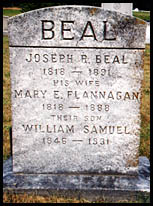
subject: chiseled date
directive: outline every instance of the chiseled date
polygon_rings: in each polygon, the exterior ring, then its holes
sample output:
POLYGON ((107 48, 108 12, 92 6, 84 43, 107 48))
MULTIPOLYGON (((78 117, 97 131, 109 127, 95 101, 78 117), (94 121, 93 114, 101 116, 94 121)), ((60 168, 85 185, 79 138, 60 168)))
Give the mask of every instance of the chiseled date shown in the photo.
POLYGON ((107 111, 109 111, 109 105, 103 104, 105 105, 99 104, 95 105, 97 104, 91 104, 89 105, 85 105, 85 109, 91 111, 100 111, 98 112, 103 111, 109 112, 107 111))
POLYGON ((65 75, 65 69, 63 68, 54 69, 51 67, 47 69, 45 68, 43 68, 43 74, 46 75, 61 75, 61 76, 65 75))
POLYGON ((66 144, 67 142, 67 138, 63 138, 55 137, 53 138, 49 137, 45 137, 47 138, 43 138, 43 144, 49 144, 47 145, 56 144, 66 144))
POLYGON ((47 103, 49 104, 42 104, 43 111, 44 110, 58 110, 62 111, 64 109, 64 105, 62 104, 53 104, 47 103))
POLYGON ((89 138, 88 141, 89 145, 108 145, 109 143, 109 139, 107 138, 108 139, 102 138, 89 138))
MULTIPOLYGON (((68 143, 67 138, 63 137, 62 138, 58 137, 44 137, 43 140, 43 144, 51 145, 56 144, 61 144, 59 145, 63 144, 63 145, 68 143)), ((88 138, 86 143, 89 145, 108 145, 110 142, 108 138, 98 138, 92 137, 94 138, 88 138)), ((71 141, 74 143, 79 143, 77 142, 81 143, 79 142, 83 143, 84 140, 70 139, 68 140, 71 141)))

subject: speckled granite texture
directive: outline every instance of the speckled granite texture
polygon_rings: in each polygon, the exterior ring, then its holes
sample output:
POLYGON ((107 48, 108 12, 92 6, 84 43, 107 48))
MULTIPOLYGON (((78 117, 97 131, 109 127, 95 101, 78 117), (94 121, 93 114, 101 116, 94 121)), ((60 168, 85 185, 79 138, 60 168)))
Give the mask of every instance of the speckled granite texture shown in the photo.
POLYGON ((84 46, 91 47, 107 47, 140 48, 144 48, 145 35, 146 31, 146 23, 140 19, 112 11, 104 10, 99 7, 85 6, 59 6, 55 7, 44 8, 32 11, 27 12, 17 16, 9 18, 8 27, 10 39, 10 45, 15 46, 53 46, 62 46, 71 47, 76 46, 80 47, 84 46), (42 39, 42 20, 52 21, 55 23, 45 23, 43 28, 48 29, 53 28, 54 33, 45 31, 45 38, 54 36, 54 41, 46 40, 42 39), (115 33, 116 41, 104 41, 104 25, 103 21, 107 21, 107 38, 113 39, 115 33), (64 42, 61 33, 61 21, 70 21, 64 27, 64 33, 63 37, 67 38, 64 42), (93 36, 91 38, 84 37, 81 41, 82 34, 86 30, 85 35, 93 36), (88 21, 92 23, 88 24, 86 29, 85 28, 88 21), (93 38, 97 40, 93 42, 93 38))
POLYGON ((54 174, 42 175, 27 175, 23 174, 17 175, 12 173, 12 158, 5 161, 3 167, 3 190, 6 192, 13 192, 17 193, 28 192, 30 193, 35 192, 38 194, 46 195, 53 194, 59 195, 60 193, 67 197, 73 196, 78 198, 85 197, 90 200, 94 200, 97 198, 101 198, 106 195, 107 197, 121 200, 123 198, 129 199, 132 197, 136 198, 140 191, 145 194, 150 192, 150 164, 149 160, 145 157, 139 157, 139 172, 137 177, 125 176, 115 176, 93 175, 88 174, 86 175, 65 175, 67 174, 59 175, 54 174))
POLYGON ((108 174, 137 175, 138 171, 138 157, 140 133, 141 82, 143 79, 143 62, 145 43, 145 37, 146 23, 139 19, 130 16, 115 12, 107 11, 97 7, 83 6, 61 6, 57 7, 45 8, 32 11, 10 18, 8 24, 10 53, 12 120, 13 168, 14 173, 37 174, 46 174, 50 173, 65 174, 108 174))

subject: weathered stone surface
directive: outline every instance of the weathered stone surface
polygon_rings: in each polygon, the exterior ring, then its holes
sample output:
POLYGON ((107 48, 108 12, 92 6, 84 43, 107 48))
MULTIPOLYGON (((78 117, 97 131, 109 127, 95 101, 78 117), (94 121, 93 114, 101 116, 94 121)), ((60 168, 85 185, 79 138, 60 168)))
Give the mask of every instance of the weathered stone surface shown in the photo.
POLYGON ((145 43, 148 44, 150 44, 150 23, 151 22, 147 23, 146 35, 146 39, 145 43))
POLYGON ((9 16, 3 16, 3 35, 8 35, 8 22, 9 16))
POLYGON ((35 192, 41 195, 57 195, 61 194, 67 197, 87 198, 91 201, 100 199, 104 198, 106 202, 106 198, 111 199, 115 202, 115 201, 124 199, 127 200, 135 199, 138 197, 140 198, 140 192, 142 192, 141 196, 147 194, 150 192, 150 168, 149 170, 150 165, 149 160, 145 157, 139 157, 139 168, 137 177, 131 176, 122 176, 88 175, 65 175, 45 174, 22 174, 18 175, 13 173, 12 168, 12 158, 8 159, 4 164, 3 169, 3 188, 4 192, 13 192, 17 193, 26 192, 31 193, 35 192))
POLYGON ((127 15, 131 15, 132 16, 133 3, 102 3, 101 5, 103 9, 108 10, 119 12, 127 15))
POLYGON ((16 173, 27 173, 40 174, 44 173, 105 174, 127 174, 132 175, 138 173, 138 156, 140 120, 141 82, 143 78, 143 56, 145 44, 145 35, 146 23, 131 16, 127 16, 117 12, 105 11, 100 8, 76 6, 66 6, 64 7, 58 7, 46 8, 29 12, 9 19, 10 56, 12 104, 13 142, 13 171, 16 173))
POLYGON ((11 33, 10 38, 10 46, 55 46, 78 47, 107 47, 140 48, 144 48, 144 44, 146 27, 145 22, 140 20, 136 18, 112 11, 106 11, 98 7, 82 6, 59 6, 57 7, 45 8, 24 13, 15 17, 9 18, 9 32, 11 33), (110 41, 104 40, 105 21, 107 21, 107 27, 106 38, 111 39, 110 41), (91 35, 91 37, 84 37, 87 35, 91 35), (45 28, 43 33, 42 28, 45 28), (53 38, 51 40, 46 38, 53 38), (116 38, 113 42, 113 38, 116 38))

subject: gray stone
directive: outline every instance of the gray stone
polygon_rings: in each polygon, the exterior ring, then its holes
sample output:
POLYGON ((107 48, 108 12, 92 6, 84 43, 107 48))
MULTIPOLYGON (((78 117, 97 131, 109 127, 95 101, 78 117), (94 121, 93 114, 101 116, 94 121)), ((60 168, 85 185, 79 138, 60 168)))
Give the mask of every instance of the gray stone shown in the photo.
POLYGON ((150 23, 147 23, 146 35, 146 39, 145 43, 148 44, 150 44, 150 23))
POLYGON ((3 16, 3 35, 8 35, 8 22, 9 16, 3 16))
POLYGON ((145 44, 145 37, 146 23, 136 18, 112 11, 106 11, 100 8, 84 6, 64 6, 58 7, 45 8, 28 12, 9 19, 9 34, 11 81, 12 111, 13 151, 13 173, 36 174, 46 174, 50 173, 59 174, 107 174, 137 175, 138 171, 138 154, 140 135, 140 115, 141 93, 141 82, 143 78, 143 59, 145 44))
POLYGON ((139 168, 137 177, 133 176, 118 176, 96 175, 98 174, 91 175, 63 174, 64 175, 48 174, 22 174, 18 175, 13 173, 12 168, 12 158, 8 159, 4 164, 3 169, 3 191, 9 193, 13 192, 14 193, 23 193, 25 192, 30 193, 34 193, 42 195, 61 195, 66 197, 85 198, 91 201, 102 199, 102 198, 114 201, 121 200, 137 200, 142 195, 147 195, 150 191, 150 180, 149 182, 150 172, 149 167, 150 165, 149 160, 145 157, 139 157, 139 168))
POLYGON ((123 13, 124 14, 132 16, 133 3, 102 3, 101 6, 103 9, 108 10, 119 12, 123 13))
POLYGON ((24 13, 15 17, 10 17, 8 23, 9 31, 12 35, 9 35, 10 42, 10 46, 26 46, 24 47, 32 46, 42 46, 47 47, 51 46, 56 47, 94 47, 99 48, 103 47, 132 48, 144 48, 145 35, 144 34, 146 30, 146 23, 139 19, 121 14, 114 11, 106 11, 98 7, 82 6, 61 6, 53 7, 40 9, 24 13), (107 27, 106 38, 110 40, 104 40, 105 23, 102 21, 107 21, 106 26, 107 27), (62 28, 62 21, 64 21, 63 24, 63 31, 62 28), (44 32, 42 32, 42 28, 44 28, 44 32), (53 28, 53 32, 49 31, 53 28), (88 35, 92 37, 84 37, 88 35), (116 38, 114 42, 112 38, 116 38), (87 23, 89 21, 92 23, 87 23), (83 36, 83 31, 85 32, 83 36), (82 35, 83 39, 81 40, 82 35), (64 22, 69 21, 71 22, 64 22), (53 39, 46 39, 51 38, 53 39))

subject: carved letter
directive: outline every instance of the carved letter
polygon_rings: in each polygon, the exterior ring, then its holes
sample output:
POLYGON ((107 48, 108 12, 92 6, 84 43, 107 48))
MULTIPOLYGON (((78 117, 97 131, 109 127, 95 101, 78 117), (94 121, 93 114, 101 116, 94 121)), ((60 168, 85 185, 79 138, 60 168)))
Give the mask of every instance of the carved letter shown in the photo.
POLYGON ((73 23, 74 25, 74 21, 62 21, 61 35, 62 35, 63 40, 72 40, 75 38, 73 37, 64 37, 64 31, 71 31, 70 27, 69 29, 64 27, 65 24, 67 23, 71 23, 72 24, 73 23))
POLYGON ((104 40, 116 40, 116 37, 112 38, 108 38, 106 37, 107 35, 106 36, 107 30, 106 25, 107 21, 103 21, 104 23, 104 40))
POLYGON ((86 25, 81 38, 79 39, 82 40, 84 36, 85 37, 93 37, 95 38, 93 39, 97 41, 94 31, 93 27, 90 21, 88 21, 86 25), (89 34, 91 35, 85 35, 86 31, 89 25, 90 29, 91 30, 93 35, 89 34))
POLYGON ((53 39, 54 37, 54 33, 53 29, 54 27, 54 22, 52 21, 46 20, 42 20, 42 39, 53 39), (45 28, 45 25, 47 25, 50 24, 51 26, 51 28, 45 28), (52 35, 50 36, 46 34, 48 34, 52 35))

